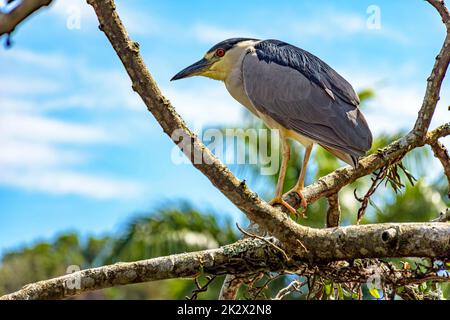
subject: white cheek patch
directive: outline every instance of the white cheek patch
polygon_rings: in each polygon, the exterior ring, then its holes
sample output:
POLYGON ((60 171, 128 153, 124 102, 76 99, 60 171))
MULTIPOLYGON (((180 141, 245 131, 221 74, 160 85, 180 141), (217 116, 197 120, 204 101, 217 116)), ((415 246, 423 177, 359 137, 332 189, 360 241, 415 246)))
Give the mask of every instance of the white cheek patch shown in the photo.
POLYGON ((240 68, 240 63, 242 63, 243 57, 248 50, 254 50, 253 46, 258 41, 245 41, 240 43, 239 43, 232 48, 226 51, 224 57, 218 57, 215 52, 209 52, 204 55, 204 58, 212 63, 208 71, 204 72, 203 75, 214 79, 224 81, 236 68, 240 68))

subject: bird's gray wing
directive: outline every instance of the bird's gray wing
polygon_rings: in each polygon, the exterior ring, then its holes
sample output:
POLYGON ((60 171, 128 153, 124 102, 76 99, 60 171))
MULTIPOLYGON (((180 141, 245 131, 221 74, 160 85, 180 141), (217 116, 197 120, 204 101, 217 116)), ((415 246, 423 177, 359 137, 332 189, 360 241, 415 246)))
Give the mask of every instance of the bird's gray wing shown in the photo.
POLYGON ((338 96, 333 98, 327 92, 296 69, 273 62, 262 61, 255 52, 250 52, 244 57, 242 69, 244 88, 249 99, 258 111, 269 116, 285 127, 328 147, 339 150, 354 157, 362 156, 371 147, 372 137, 366 121, 356 106, 345 101, 338 96))
POLYGON ((270 63, 275 62, 275 63, 295 69, 303 74, 307 78, 325 91, 333 98, 338 97, 344 101, 355 106, 359 105, 360 101, 352 86, 340 75, 332 68, 318 57, 305 50, 278 40, 265 40, 256 44, 255 48, 259 59, 270 63))

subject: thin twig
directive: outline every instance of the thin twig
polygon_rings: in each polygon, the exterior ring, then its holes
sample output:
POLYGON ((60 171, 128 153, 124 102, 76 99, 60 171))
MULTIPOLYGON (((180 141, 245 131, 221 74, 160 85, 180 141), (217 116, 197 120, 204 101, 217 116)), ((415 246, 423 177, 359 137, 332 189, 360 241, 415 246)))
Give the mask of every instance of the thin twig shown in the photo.
POLYGON ((441 212, 438 218, 431 221, 434 222, 442 222, 440 223, 446 222, 450 222, 450 208, 447 208, 445 211, 441 212))
POLYGON ((187 300, 197 300, 199 294, 207 291, 209 286, 216 278, 216 276, 206 276, 207 282, 203 285, 200 284, 198 278, 196 278, 194 279, 196 287, 197 288, 193 290, 192 295, 191 297, 186 297, 187 300))
POLYGON ((276 296, 273 300, 281 300, 285 297, 297 291, 299 292, 302 287, 306 284, 307 284, 307 281, 303 282, 297 281, 299 280, 294 280, 286 287, 282 289, 278 292, 276 296))
POLYGON ((379 172, 374 173, 374 177, 371 178, 372 182, 372 183, 369 189, 366 193, 363 198, 359 198, 356 193, 356 188, 354 191, 354 195, 356 200, 360 202, 361 202, 361 206, 358 211, 357 218, 357 224, 360 224, 361 221, 364 216, 366 210, 368 206, 371 196, 375 193, 379 186, 383 181, 386 177, 388 173, 388 167, 386 166, 382 168, 378 171, 379 172))

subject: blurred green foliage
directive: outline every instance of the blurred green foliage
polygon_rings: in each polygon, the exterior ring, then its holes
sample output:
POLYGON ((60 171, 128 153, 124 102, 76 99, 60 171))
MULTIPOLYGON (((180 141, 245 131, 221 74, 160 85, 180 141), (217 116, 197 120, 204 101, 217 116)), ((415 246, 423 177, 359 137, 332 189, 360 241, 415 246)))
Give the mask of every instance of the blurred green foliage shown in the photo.
MULTIPOLYGON (((95 237, 83 237, 73 233, 62 234, 52 241, 37 242, 33 245, 6 253, 2 258, 0 266, 0 295, 14 291, 28 283, 63 275, 71 265, 87 268, 123 261, 132 261, 178 253, 213 248, 236 241, 240 237, 232 222, 213 212, 200 212, 186 203, 180 203, 174 206, 170 205, 135 217, 117 234, 95 237)), ((442 174, 432 178, 429 174, 429 166, 432 161, 432 155, 425 147, 409 153, 402 163, 417 178, 417 182, 412 186, 403 174, 400 174, 405 187, 397 194, 390 186, 383 183, 372 198, 368 209, 362 223, 431 221, 449 204, 446 194, 447 186, 442 174)), ((170 280, 105 289, 94 293, 86 294, 80 298, 93 299, 99 298, 116 299, 183 299, 190 295, 195 286, 191 278, 170 280)), ((356 223, 356 214, 360 205, 354 196, 355 189, 359 197, 365 194, 371 183, 370 177, 364 177, 340 191, 342 211, 341 225, 347 225, 356 223)), ((338 168, 342 163, 323 149, 316 146, 307 174, 306 182, 310 183, 338 168)), ((259 167, 246 165, 238 168, 240 176, 248 177, 251 185, 264 186, 263 190, 259 190, 268 201, 273 195, 277 176, 263 177, 259 175, 259 167)), ((289 190, 296 182, 304 149, 294 142, 286 178, 285 191, 289 190)), ((308 219, 299 220, 301 224, 322 228, 325 224, 326 200, 323 199, 308 207, 308 219)), ((222 278, 217 278, 205 293, 200 294, 200 299, 216 299, 222 283, 222 278)), ((401 133, 396 137, 381 135, 375 138, 372 153, 402 135, 401 133)), ((271 296, 285 285, 290 278, 284 277, 273 281, 266 295, 271 296)), ((366 102, 374 96, 373 90, 365 90, 360 93, 363 109, 366 102)), ((262 123, 248 115, 246 117, 249 127, 264 127, 262 123)), ((445 297, 450 297, 450 286, 444 284, 443 289, 445 297)), ((248 145, 248 152, 259 152, 257 145, 248 145)), ((290 298, 305 298, 306 292, 293 294, 290 298)), ((370 298, 369 290, 365 290, 365 297, 370 298)), ((260 279, 261 286, 268 279, 260 279)), ((205 278, 199 278, 200 283, 205 283, 205 278)), ((242 299, 248 296, 241 291, 242 299)))

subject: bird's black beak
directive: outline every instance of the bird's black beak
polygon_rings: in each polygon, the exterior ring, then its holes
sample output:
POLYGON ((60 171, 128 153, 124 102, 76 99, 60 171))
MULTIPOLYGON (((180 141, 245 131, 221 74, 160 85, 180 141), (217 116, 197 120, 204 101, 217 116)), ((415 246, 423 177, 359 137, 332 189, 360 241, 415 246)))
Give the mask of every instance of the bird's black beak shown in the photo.
POLYGON ((171 80, 172 81, 178 80, 189 77, 202 74, 205 71, 210 67, 212 63, 205 59, 203 59, 186 68, 174 76, 171 80))

